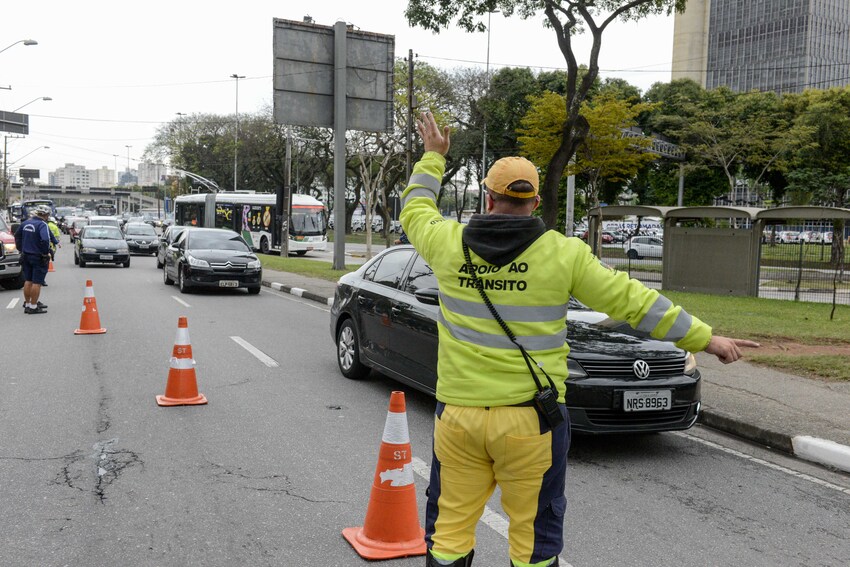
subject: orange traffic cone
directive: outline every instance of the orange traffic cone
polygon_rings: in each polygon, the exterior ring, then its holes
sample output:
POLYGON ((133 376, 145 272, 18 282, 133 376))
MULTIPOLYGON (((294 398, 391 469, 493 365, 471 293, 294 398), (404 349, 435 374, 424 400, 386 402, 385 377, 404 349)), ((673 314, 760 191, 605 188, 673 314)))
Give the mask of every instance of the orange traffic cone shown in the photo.
POLYGON ((372 560, 424 555, 426 551, 424 532, 419 523, 404 394, 396 390, 391 397, 370 498, 363 527, 346 528, 341 533, 361 557, 372 560))
POLYGON ((73 332, 78 335, 83 334, 101 334, 106 332, 106 329, 100 326, 99 314, 91 280, 87 280, 83 302, 81 318, 79 328, 73 332))
POLYGON ((52 258, 49 262, 49 265, 48 272, 55 272, 54 266, 52 260, 52 258))
POLYGON ((171 359, 165 394, 156 396, 157 404, 161 406, 198 405, 207 403, 206 397, 198 392, 195 370, 195 362, 193 358, 188 329, 187 317, 181 316, 178 321, 178 327, 171 359))

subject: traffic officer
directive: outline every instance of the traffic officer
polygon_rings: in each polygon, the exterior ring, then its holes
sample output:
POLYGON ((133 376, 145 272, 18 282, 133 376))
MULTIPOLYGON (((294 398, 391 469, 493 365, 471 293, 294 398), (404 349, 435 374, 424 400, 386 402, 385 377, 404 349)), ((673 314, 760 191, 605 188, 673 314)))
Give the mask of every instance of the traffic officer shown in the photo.
POLYGON ((416 123, 426 151, 414 170, 403 196, 402 226, 409 239, 437 276, 440 292, 437 399, 430 484, 426 509, 427 566, 468 567, 473 561, 476 524, 497 484, 501 487, 503 508, 509 517, 509 554, 513 567, 556 566, 563 546, 566 462, 570 439, 569 417, 563 402, 567 375, 567 307, 571 294, 591 308, 692 352, 706 350, 727 364, 740 358, 742 346, 759 346, 755 342, 714 336, 710 327, 652 289, 622 273, 604 266, 583 241, 546 229, 540 218, 531 215, 540 203, 537 168, 523 157, 506 157, 495 162, 484 179, 487 215, 473 215, 467 226, 443 217, 436 205, 450 143, 449 127, 439 128, 432 115, 426 111, 416 123), (541 390, 537 377, 554 385, 550 405, 536 401, 541 390))
POLYGON ((60 239, 61 237, 61 231, 57 223, 55 218, 51 216, 47 222, 51 237, 50 248, 50 254, 52 259, 55 260, 56 247, 61 247, 60 239))
POLYGON ((15 234, 16 243, 21 251, 21 265, 25 280, 24 289, 24 308, 26 314, 46 314, 47 306, 39 301, 41 288, 45 283, 45 278, 49 268, 51 235, 46 221, 50 214, 50 208, 44 205, 38 205, 35 209, 35 214, 21 224, 15 234))

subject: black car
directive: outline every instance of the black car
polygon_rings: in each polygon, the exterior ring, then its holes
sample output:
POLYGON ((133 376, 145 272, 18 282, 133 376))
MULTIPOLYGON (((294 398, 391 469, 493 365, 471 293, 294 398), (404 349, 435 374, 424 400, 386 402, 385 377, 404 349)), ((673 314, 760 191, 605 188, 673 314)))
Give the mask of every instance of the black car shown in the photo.
POLYGON ((171 285, 176 281, 182 293, 187 293, 195 287, 235 288, 246 287, 249 294, 259 294, 262 284, 262 269, 260 261, 240 235, 231 230, 211 228, 187 228, 179 236, 173 244, 166 248, 163 270, 163 277, 165 285, 171 285))
POLYGON ((80 266, 81 268, 92 262, 120 264, 126 267, 130 267, 130 252, 121 230, 116 226, 88 225, 81 229, 74 242, 74 263, 80 266))
POLYGON ((146 223, 128 223, 124 225, 123 232, 131 254, 132 253, 145 254, 156 254, 158 249, 159 238, 153 226, 146 223))
POLYGON ((165 260, 165 255, 168 247, 172 245, 186 227, 179 225, 173 225, 166 228, 165 232, 160 236, 157 248, 157 268, 160 269, 163 267, 165 260))
MULTIPOLYGON (((684 430, 695 424, 700 408, 701 380, 693 355, 666 342, 655 340, 584 306, 576 300, 570 300, 568 322, 568 341, 570 345, 566 399, 574 431, 589 433, 624 433, 684 430)), ((331 311, 330 330, 336 346, 338 364, 343 376, 354 379, 363 378, 373 369, 414 388, 433 395, 436 389, 438 292, 436 276, 412 246, 400 245, 387 249, 357 270, 340 278, 331 311)))

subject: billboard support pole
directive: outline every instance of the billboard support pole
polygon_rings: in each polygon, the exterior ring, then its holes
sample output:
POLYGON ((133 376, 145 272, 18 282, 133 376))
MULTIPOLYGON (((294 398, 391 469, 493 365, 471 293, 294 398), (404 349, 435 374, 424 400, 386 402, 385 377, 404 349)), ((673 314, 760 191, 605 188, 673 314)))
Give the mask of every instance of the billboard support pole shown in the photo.
POLYGON ((289 254, 289 224, 291 221, 291 184, 292 138, 291 129, 287 127, 286 137, 285 156, 284 179, 283 196, 280 208, 278 210, 281 219, 280 228, 281 226, 280 257, 287 258, 289 254))
POLYGON ((347 68, 346 37, 347 27, 345 21, 337 21, 334 26, 334 140, 334 250, 333 269, 338 270, 345 270, 345 213, 346 203, 345 199, 346 159, 345 147, 346 121, 346 90, 347 68))

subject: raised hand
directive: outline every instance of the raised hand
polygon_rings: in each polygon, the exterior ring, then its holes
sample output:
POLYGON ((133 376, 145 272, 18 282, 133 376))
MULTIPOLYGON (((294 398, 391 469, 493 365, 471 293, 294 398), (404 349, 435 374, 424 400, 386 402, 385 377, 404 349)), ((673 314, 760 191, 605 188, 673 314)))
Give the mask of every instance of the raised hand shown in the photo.
POLYGON ((431 112, 422 112, 419 119, 416 120, 416 127, 423 141, 425 151, 432 151, 437 152, 445 156, 448 153, 450 145, 450 130, 448 126, 439 127, 431 112))

